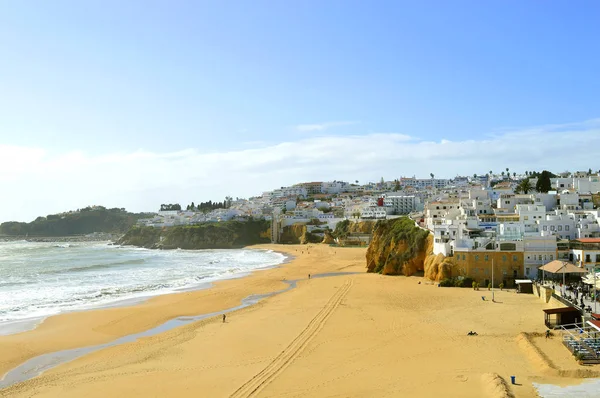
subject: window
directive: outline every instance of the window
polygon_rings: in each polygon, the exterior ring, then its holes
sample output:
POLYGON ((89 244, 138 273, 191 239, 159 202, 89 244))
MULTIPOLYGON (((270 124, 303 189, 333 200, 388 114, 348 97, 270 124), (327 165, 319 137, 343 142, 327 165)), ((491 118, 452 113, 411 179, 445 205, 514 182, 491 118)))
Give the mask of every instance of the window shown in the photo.
POLYGON ((562 231, 562 225, 558 225, 558 231, 562 231))
POLYGON ((463 261, 464 260, 466 259, 466 255, 464 253, 462 256, 463 261))
POLYGON ((543 228, 544 231, 547 231, 547 225, 544 225, 543 228))
POLYGON ((486 256, 485 254, 484 259, 486 262, 489 260, 489 256, 487 255, 486 256))
POLYGON ((479 255, 476 255, 475 257, 475 261, 479 261, 479 255))
POLYGON ((525 270, 526 274, 529 274, 530 272, 530 268, 527 267, 525 270))
POLYGON ((565 231, 569 231, 569 227, 570 229, 569 225, 565 225, 565 231))
POLYGON ((542 255, 539 255, 538 258, 539 261, 542 261, 542 255))
POLYGON ((551 231, 555 231, 555 226, 553 225, 551 225, 550 228, 551 231))
POLYGON ((505 262, 506 262, 507 258, 507 256, 505 255, 502 256, 502 261, 505 262))
POLYGON ((549 258, 551 260, 553 260, 553 255, 550 255, 549 258))
POLYGON ((591 262, 591 257, 588 253, 586 256, 585 262, 591 262))
POLYGON ((513 262, 517 262, 517 258, 518 259, 516 255, 513 255, 513 262))

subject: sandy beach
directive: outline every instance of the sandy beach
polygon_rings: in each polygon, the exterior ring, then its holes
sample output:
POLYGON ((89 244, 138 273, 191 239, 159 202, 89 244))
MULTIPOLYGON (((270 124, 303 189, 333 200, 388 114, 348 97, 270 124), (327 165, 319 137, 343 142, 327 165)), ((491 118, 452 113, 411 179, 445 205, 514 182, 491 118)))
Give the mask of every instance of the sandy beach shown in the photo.
POLYGON ((156 297, 140 305, 65 314, 51 317, 34 330, 0 338, 0 375, 30 358, 45 353, 109 342, 119 337, 149 329, 175 317, 203 314, 237 306, 245 296, 282 290, 288 286, 283 280, 300 279, 296 288, 229 314, 225 323, 217 316, 131 343, 103 349, 52 369, 40 376, 0 391, 0 396, 21 397, 163 397, 251 397, 365 397, 428 396, 461 397, 501 396, 536 397, 532 382, 576 383, 581 376, 600 376, 600 367, 579 367, 557 338, 545 340, 542 309, 557 306, 543 303, 536 297, 508 291, 496 292, 496 304, 489 301, 491 293, 486 290, 439 288, 419 277, 391 277, 365 273, 365 248, 333 248, 326 245, 299 246, 263 245, 256 247, 290 253, 294 259, 280 267, 256 272, 245 278, 218 282, 210 289, 156 297), (359 272, 355 274, 307 279, 308 273, 359 272), (512 375, 517 377, 517 385, 504 386, 512 375), (478 336, 466 336, 472 329, 478 336))

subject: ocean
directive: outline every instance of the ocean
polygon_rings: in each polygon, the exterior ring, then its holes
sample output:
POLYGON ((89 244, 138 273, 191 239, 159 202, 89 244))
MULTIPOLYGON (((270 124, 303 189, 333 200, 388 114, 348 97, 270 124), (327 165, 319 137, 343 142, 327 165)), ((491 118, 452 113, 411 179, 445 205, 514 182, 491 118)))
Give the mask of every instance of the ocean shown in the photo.
POLYGON ((14 333, 32 327, 48 316, 60 313, 137 302, 153 296, 207 287, 214 281, 245 276, 251 271, 275 266, 286 261, 283 254, 271 251, 248 249, 214 250, 181 250, 163 251, 111 245, 107 242, 84 242, 64 243, 19 241, 15 242, 0 242, 0 334, 14 333))

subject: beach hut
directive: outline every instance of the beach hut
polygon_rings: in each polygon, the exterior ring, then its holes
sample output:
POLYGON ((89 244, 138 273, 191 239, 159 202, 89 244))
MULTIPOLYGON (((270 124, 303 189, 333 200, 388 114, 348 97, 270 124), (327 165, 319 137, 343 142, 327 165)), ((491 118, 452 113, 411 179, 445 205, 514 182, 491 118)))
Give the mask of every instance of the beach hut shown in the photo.
POLYGON ((578 323, 581 324, 582 322, 582 316, 580 310, 574 307, 563 307, 559 308, 544 309, 543 311, 545 314, 545 323, 548 328, 552 329, 559 326, 569 325, 578 323))
POLYGON ((517 293, 527 293, 532 294, 533 292, 533 281, 532 281, 528 279, 518 279, 514 281, 517 286, 517 293))

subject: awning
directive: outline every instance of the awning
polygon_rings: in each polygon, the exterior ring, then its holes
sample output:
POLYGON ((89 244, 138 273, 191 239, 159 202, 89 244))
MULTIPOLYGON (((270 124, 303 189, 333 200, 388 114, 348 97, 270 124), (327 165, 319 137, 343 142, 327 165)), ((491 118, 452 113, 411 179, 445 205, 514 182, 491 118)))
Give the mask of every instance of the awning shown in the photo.
POLYGON ((518 284, 529 284, 533 283, 533 281, 528 279, 519 279, 515 280, 515 283, 518 284))
POLYGON ((600 321, 591 320, 587 322, 588 324, 589 325, 593 327, 599 331, 600 331, 600 321))
POLYGON ((576 312, 579 313, 581 311, 574 307, 558 307, 560 308, 543 309, 543 313, 544 312, 547 314, 570 313, 576 312))
POLYGON ((584 274, 588 272, 586 269, 580 268, 573 264, 565 261, 555 260, 550 262, 539 268, 541 270, 551 273, 556 274, 579 273, 584 274))

